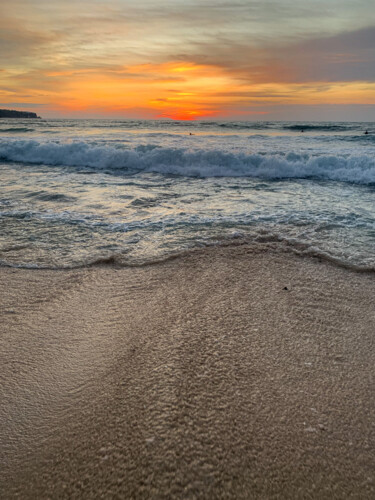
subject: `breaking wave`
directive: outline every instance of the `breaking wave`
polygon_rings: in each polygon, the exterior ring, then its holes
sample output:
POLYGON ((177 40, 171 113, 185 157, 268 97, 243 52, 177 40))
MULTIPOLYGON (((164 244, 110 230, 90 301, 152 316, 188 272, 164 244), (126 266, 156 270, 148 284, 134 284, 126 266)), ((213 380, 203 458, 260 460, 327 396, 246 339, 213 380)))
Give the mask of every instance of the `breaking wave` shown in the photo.
POLYGON ((5 140, 0 140, 0 160, 24 163, 84 168, 88 167, 96 170, 125 175, 140 172, 150 172, 191 177, 253 177, 266 179, 311 178, 365 184, 375 184, 375 157, 366 155, 311 155, 291 152, 287 154, 243 153, 234 153, 221 150, 193 150, 186 148, 166 148, 149 144, 127 149, 111 146, 100 146, 78 141, 69 143, 51 142, 39 142, 35 140, 5 140))

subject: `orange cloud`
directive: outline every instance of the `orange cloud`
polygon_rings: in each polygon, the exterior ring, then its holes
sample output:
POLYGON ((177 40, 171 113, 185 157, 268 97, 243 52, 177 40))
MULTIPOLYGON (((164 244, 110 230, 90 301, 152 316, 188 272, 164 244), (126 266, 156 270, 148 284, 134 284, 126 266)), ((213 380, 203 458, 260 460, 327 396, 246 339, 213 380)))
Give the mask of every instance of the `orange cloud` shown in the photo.
POLYGON ((148 108, 155 112, 155 116, 169 117, 181 120, 191 120, 214 115, 218 113, 220 108, 215 98, 215 92, 225 90, 232 86, 231 78, 218 68, 213 66, 188 63, 181 64, 173 61, 166 63, 137 65, 110 71, 102 72, 90 70, 86 73, 82 72, 61 71, 52 73, 48 73, 48 77, 65 78, 65 85, 56 100, 56 105, 61 109, 76 111, 98 107, 115 111, 121 108, 125 113, 127 108, 148 108))
POLYGON ((41 72, 32 71, 23 73, 13 73, 3 77, 7 84, 0 90, 2 101, 14 102, 16 96, 18 102, 32 102, 29 96, 34 96, 35 105, 39 102, 48 103, 41 110, 49 109, 52 114, 54 109, 57 114, 73 115, 96 113, 103 116, 131 116, 138 109, 141 117, 166 117, 178 120, 193 120, 214 116, 229 117, 233 114, 260 114, 266 112, 260 108, 276 104, 300 105, 345 104, 349 102, 353 104, 375 104, 375 83, 360 82, 253 83, 245 80, 238 73, 213 65, 171 61, 167 63, 97 68, 88 68, 77 70, 61 70, 41 72))

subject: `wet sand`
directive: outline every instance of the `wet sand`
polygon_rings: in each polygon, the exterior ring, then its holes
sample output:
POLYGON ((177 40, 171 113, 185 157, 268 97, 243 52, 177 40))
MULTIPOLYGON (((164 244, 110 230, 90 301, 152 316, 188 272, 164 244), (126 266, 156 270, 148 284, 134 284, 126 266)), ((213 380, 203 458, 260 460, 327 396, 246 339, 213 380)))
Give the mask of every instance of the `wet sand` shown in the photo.
POLYGON ((375 498, 375 402, 374 377, 375 355, 375 275, 352 272, 315 259, 269 251, 260 253, 243 246, 210 249, 160 264, 138 268, 101 267, 71 271, 49 271, 0 268, 1 315, 0 320, 0 497, 6 499, 91 498, 375 498))

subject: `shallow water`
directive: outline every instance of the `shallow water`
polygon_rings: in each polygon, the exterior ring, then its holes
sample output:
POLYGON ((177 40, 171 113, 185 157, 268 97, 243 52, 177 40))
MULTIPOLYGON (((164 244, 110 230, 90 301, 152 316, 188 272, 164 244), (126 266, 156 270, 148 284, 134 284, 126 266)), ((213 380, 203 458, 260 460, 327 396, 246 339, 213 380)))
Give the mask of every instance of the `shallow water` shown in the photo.
POLYGON ((364 123, 204 122, 90 120, 13 120, 0 120, 0 262, 4 265, 35 267, 77 267, 110 259, 123 265, 149 262, 199 246, 217 244, 232 238, 260 242, 265 241, 286 242, 289 247, 324 256, 346 265, 369 269, 375 269, 375 124, 364 123))

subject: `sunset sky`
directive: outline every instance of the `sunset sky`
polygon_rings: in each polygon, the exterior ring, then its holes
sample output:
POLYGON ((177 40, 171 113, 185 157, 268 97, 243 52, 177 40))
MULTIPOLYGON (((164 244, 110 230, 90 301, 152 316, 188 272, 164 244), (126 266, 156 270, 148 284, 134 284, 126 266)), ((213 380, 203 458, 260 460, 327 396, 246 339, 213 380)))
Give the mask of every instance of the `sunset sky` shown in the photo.
POLYGON ((263 120, 375 120, 375 6, 373 0, 162 0, 91 0, 87 1, 55 0, 3 0, 0 5, 0 108, 24 109, 36 112, 44 117, 217 119, 263 120))

